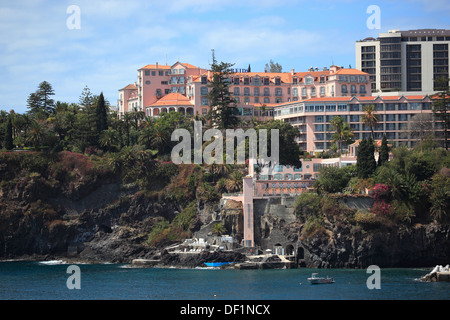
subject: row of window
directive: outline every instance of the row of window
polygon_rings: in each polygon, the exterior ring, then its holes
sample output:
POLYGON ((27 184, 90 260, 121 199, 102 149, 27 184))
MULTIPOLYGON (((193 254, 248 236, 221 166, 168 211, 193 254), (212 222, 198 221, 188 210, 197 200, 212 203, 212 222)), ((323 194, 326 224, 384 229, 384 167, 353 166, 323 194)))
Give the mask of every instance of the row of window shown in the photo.
POLYGON ((264 183, 264 187, 265 189, 272 188, 301 188, 305 189, 311 186, 311 183, 305 182, 301 182, 303 183, 285 183, 287 184, 281 183, 264 183))
MULTIPOLYGON (((337 104, 315 105, 305 104, 305 112, 343 112, 347 111, 356 112, 363 112, 366 104, 337 104)), ((427 102, 424 103, 418 102, 412 103, 378 103, 374 104, 375 108, 375 111, 392 111, 415 110, 431 110, 431 103, 427 102)), ((294 105, 294 106, 278 108, 275 110, 275 114, 279 116, 298 113, 299 112, 303 112, 303 105, 294 105)), ((325 118, 324 116, 315 116, 315 122, 324 122, 325 118)), ((390 114, 386 114, 386 121, 396 121, 394 120, 390 120, 394 115, 390 114)), ((359 116, 360 115, 350 115, 351 119, 358 119, 353 122, 359 122, 359 116)), ((378 114, 379 119, 383 119, 383 114, 378 114)))

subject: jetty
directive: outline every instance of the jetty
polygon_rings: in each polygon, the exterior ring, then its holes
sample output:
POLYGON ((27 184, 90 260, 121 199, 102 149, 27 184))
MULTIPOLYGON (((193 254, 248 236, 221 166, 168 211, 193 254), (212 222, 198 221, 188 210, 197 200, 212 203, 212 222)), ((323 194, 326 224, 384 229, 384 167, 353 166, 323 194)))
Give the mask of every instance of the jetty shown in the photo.
POLYGON ((450 268, 449 264, 444 267, 440 266, 442 265, 437 265, 431 272, 421 278, 421 281, 432 282, 450 282, 450 268))

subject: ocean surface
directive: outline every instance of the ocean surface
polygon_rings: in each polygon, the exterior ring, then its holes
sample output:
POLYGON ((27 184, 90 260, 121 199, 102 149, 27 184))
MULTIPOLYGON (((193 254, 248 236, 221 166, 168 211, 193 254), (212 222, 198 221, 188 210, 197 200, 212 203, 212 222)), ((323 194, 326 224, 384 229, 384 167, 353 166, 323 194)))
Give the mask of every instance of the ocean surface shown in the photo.
POLYGON ((0 262, 0 300, 185 300, 349 300, 450 300, 450 283, 423 283, 418 279, 432 269, 380 269, 379 289, 369 289, 367 285, 368 279, 373 274, 364 269, 309 269, 259 270, 243 270, 208 268, 190 269, 135 268, 125 264, 79 264, 79 277, 74 280, 75 272, 68 270, 70 264, 65 264, 60 261, 38 262, 16 261, 12 262, 0 262), (320 276, 334 278, 335 284, 310 285, 306 279, 314 272, 318 272, 320 276), (68 289, 68 284, 79 283, 79 289, 68 289))

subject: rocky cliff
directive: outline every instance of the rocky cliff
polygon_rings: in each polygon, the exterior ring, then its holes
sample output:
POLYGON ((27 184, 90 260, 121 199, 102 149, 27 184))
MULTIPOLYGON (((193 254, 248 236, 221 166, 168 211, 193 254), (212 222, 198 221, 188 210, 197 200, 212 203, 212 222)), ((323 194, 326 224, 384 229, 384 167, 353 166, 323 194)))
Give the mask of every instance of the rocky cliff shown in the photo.
MULTIPOLYGON (((162 248, 180 240, 169 237, 160 239, 158 247, 149 246, 148 236, 161 221, 172 221, 184 210, 176 202, 145 196, 133 186, 125 188, 113 180, 97 181, 89 186, 89 192, 76 191, 76 196, 59 192, 56 186, 49 185, 38 176, 31 176, 26 183, 1 188, 2 196, 0 203, 0 259, 11 259, 27 257, 44 258, 63 257, 82 261, 129 263, 132 259, 141 258, 151 259, 159 255, 165 265, 180 264, 187 266, 200 266, 202 261, 214 261, 220 258, 213 256, 199 256, 187 259, 180 255, 161 255, 162 248)), ((383 267, 426 267, 447 263, 450 259, 450 227, 432 222, 424 224, 414 223, 386 224, 365 226, 355 222, 353 210, 343 215, 324 213, 322 221, 313 227, 305 221, 301 221, 293 214, 293 199, 273 199, 266 203, 262 200, 255 204, 255 240, 260 250, 282 250, 278 253, 295 254, 297 263, 301 266, 326 268, 333 267, 363 268, 373 264, 383 267)), ((190 231, 206 237, 212 231, 205 226, 220 222, 238 241, 242 236, 242 212, 240 204, 231 202, 224 208, 217 205, 204 205, 199 202, 196 219, 191 222, 190 231)), ((364 201, 351 200, 348 206, 368 206, 364 201)), ((243 255, 237 254, 229 258, 237 261, 243 261, 243 255)))

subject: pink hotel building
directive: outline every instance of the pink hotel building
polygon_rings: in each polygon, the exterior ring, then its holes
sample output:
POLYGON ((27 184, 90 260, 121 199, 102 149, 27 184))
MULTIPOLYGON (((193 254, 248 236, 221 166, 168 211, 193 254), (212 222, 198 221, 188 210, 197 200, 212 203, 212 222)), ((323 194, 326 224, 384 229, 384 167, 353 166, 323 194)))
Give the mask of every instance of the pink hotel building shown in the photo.
MULTIPOLYGON (((241 72, 233 73, 230 78, 230 92, 236 100, 240 116, 247 117, 263 116, 273 117, 273 107, 282 103, 291 102, 312 98, 348 96, 370 96, 370 83, 368 74, 355 69, 346 69, 333 66, 322 70, 312 68, 306 72, 283 72, 277 73, 255 72, 241 72), (260 112, 262 105, 266 107, 260 112)), ((155 64, 146 66, 138 70, 138 79, 134 84, 130 84, 119 90, 119 97, 117 107, 120 116, 129 111, 136 110, 143 111, 149 116, 157 116, 162 112, 178 111, 186 114, 205 115, 209 110, 207 95, 209 89, 207 85, 211 79, 211 74, 208 70, 196 67, 190 64, 178 62, 171 66, 155 64), (168 99, 171 103, 163 102, 168 99)))
MULTIPOLYGON (((341 116, 352 127, 356 140, 367 138, 371 131, 361 120, 364 106, 370 104, 374 105, 380 121, 374 129, 375 140, 381 140, 384 133, 394 145, 414 146, 418 139, 408 131, 410 122, 419 114, 432 114, 430 97, 426 95, 414 96, 372 96, 369 74, 358 70, 332 66, 321 70, 312 68, 305 72, 282 72, 278 73, 258 72, 237 72, 230 75, 230 91, 236 102, 239 116, 246 120, 270 118, 279 119, 290 123, 299 130, 298 142, 302 149, 311 153, 327 151, 332 146, 329 121, 335 116, 341 116)), ((129 111, 135 110, 144 111, 146 115, 156 117, 165 112, 175 111, 188 115, 206 115, 210 109, 207 96, 209 89, 208 84, 211 79, 211 73, 207 70, 185 63, 178 62, 171 66, 155 64, 146 66, 138 70, 138 81, 119 90, 118 111, 119 117, 129 111)))

